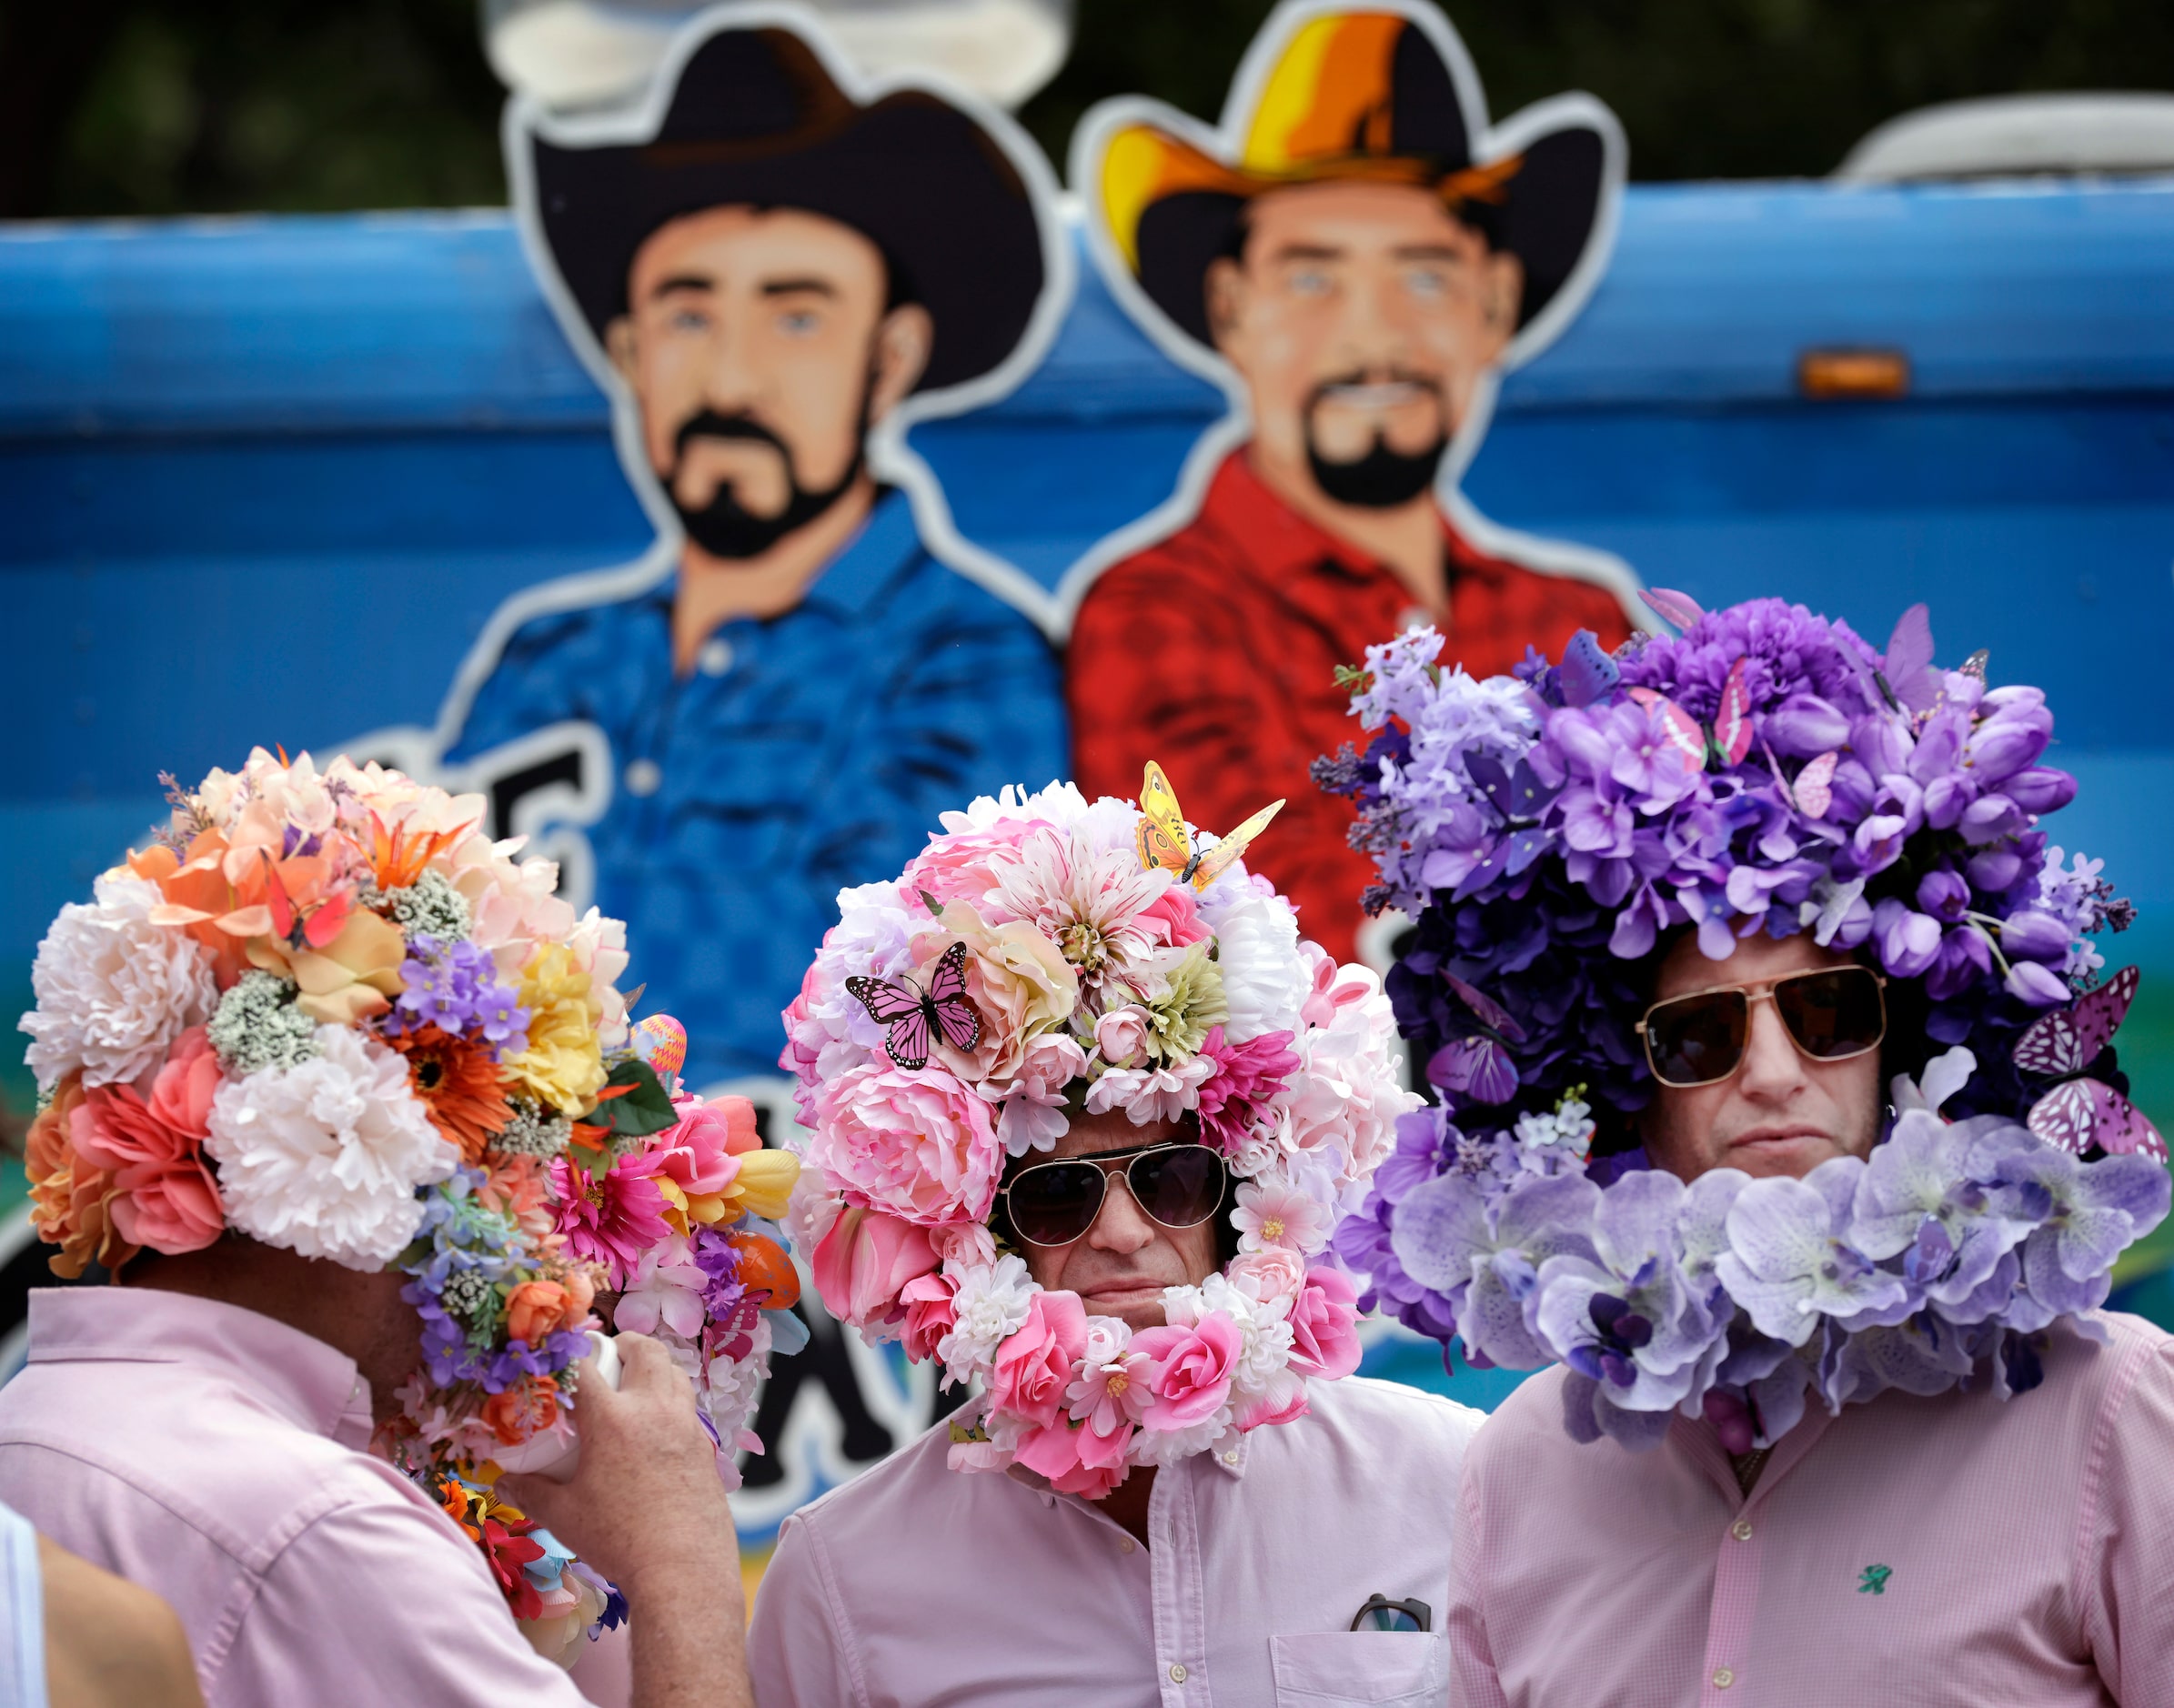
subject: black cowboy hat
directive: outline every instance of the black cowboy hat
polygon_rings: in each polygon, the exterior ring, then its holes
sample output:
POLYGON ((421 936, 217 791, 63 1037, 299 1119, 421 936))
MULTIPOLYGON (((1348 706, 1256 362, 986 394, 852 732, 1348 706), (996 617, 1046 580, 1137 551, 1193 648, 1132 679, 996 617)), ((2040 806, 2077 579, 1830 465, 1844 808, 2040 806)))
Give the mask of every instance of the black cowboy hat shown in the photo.
MULTIPOLYGON (((1078 185, 1143 293, 1190 338, 1213 348, 1204 293, 1207 267, 1234 249, 1252 198, 1286 186, 1343 179, 1409 184, 1439 193, 1453 211, 1523 264, 1522 328, 1556 298, 1601 231, 1604 206, 1621 169, 1610 160, 1617 131, 1598 104, 1577 98, 1521 144, 1478 157, 1481 144, 1442 41, 1411 15, 1359 9, 1295 17, 1278 40, 1258 45, 1251 110, 1225 126, 1242 138, 1234 152, 1200 147, 1180 126, 1128 113, 1102 130, 1078 185)), ((1463 52, 1444 25, 1447 53, 1463 52)))
POLYGON ((945 388, 985 375, 1010 357, 1027 329, 1046 279, 1042 237, 1030 189, 1003 147, 976 118, 931 92, 903 89, 862 105, 845 94, 805 40, 784 27, 726 28, 704 41, 684 63, 662 122, 649 141, 568 147, 533 132, 528 136, 539 227, 562 281, 601 344, 608 324, 627 312, 629 267, 648 236, 674 218, 720 205, 795 208, 828 216, 861 233, 881 248, 891 273, 891 299, 921 303, 933 321, 932 351, 916 390, 945 388))

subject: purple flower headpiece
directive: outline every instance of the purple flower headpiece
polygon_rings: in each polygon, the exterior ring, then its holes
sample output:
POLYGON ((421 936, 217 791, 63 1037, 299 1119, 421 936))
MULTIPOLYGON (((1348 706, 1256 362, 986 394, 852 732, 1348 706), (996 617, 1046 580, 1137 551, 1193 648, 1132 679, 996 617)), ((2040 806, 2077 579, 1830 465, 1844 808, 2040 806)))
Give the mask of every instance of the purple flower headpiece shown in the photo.
POLYGON ((1957 671, 1937 669, 1923 607, 1907 613, 1883 656, 1839 624, 1775 599, 1706 614, 1679 595, 1655 594, 1681 638, 1636 638, 1611 658, 1582 633, 1555 665, 1532 653, 1515 676, 1481 680, 1437 667, 1441 636, 1422 628, 1370 650, 1353 703, 1374 739, 1316 768, 1323 785, 1359 804, 1353 838, 1379 865, 1369 908, 1401 907, 1416 929, 1386 988, 1443 1105, 1406 1116, 1363 1211, 1338 1229, 1337 1252, 1373 1278, 1370 1300, 1484 1363, 1568 1365, 1572 1433, 1649 1445, 1676 1410, 1712 1416, 1731 1442, 1776 1440, 1815 1391, 1833 1408, 1897 1384, 1930 1392, 1983 1371, 2004 1394, 2035 1381, 2035 1335, 2105 1298, 2113 1257, 2165 1215, 2168 1176, 2148 1155, 2158 1137, 2130 1108, 2108 1041, 2135 987, 2132 973, 2086 992, 2102 961, 2089 938, 2132 917, 2082 855, 2067 866, 2037 821, 2074 797, 2074 779, 2041 763, 2053 725, 2038 689, 1987 687, 1982 655, 1957 671), (1686 929, 1717 960, 1743 936, 1804 932, 1885 970, 1901 1011, 1894 1032, 1956 1048, 1924 1070, 1928 1098, 1897 1077, 1902 1120, 1871 1160, 1837 1159, 1798 1182, 1717 1170, 1687 1187, 1629 1155, 1593 1155, 1600 1112, 1619 1150, 1652 1086, 1634 1028, 1650 994, 1652 958, 1686 929))

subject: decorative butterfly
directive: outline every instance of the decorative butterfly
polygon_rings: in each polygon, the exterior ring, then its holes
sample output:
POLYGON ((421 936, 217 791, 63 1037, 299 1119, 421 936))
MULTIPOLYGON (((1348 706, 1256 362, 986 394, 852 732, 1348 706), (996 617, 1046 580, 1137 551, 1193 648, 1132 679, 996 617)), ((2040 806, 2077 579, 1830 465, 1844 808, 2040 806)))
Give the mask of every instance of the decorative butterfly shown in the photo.
POLYGON ((1595 632, 1581 628, 1571 638, 1556 672, 1556 682, 1566 706, 1576 708, 1587 707, 1615 688, 1621 679, 1620 670, 1613 658, 1600 648, 1595 632))
POLYGON ((1452 1041, 1434 1053, 1426 1066, 1427 1079, 1434 1084, 1488 1105, 1506 1102, 1515 1093, 1520 1080, 1507 1044, 1524 1042, 1527 1034, 1502 1007, 1469 983, 1444 970, 1440 976, 1475 1015, 1484 1030, 1475 1035, 1452 1041))
POLYGON ((1136 822, 1136 844, 1143 870, 1161 867, 1203 891, 1248 848, 1286 803, 1281 799, 1255 813, 1208 850, 1195 848, 1173 789, 1159 764, 1151 760, 1145 767, 1140 796, 1141 813, 1136 822))
POLYGON ((2041 1016, 2023 1033, 2012 1054, 2017 1066, 2028 1074, 2063 1077, 2032 1106, 2027 1120, 2031 1130, 2043 1140, 2081 1155, 2094 1145, 2109 1153, 2140 1152, 2164 1163, 2169 1159, 2166 1142, 2150 1121, 2122 1095, 2098 1080, 2081 1077, 2119 1028, 2140 983, 2139 970, 2127 967, 2078 1000, 2072 1007, 2041 1016))
POLYGON ((1527 760, 1519 759, 1514 769, 1486 753, 1474 753, 1466 759, 1465 771, 1513 833, 1492 850, 1458 884, 1452 900, 1462 900, 1501 875, 1517 876, 1546 849, 1548 839, 1536 822, 1564 787, 1544 783, 1527 760))
POLYGON ((1645 603, 1664 620, 1681 631, 1687 630, 1703 618, 1704 611, 1697 602, 1686 594, 1667 588, 1652 588, 1645 590, 1641 596, 1645 603))
POLYGON ((926 991, 908 979, 893 980, 860 975, 847 980, 847 989, 878 1023, 889 1026, 886 1050, 898 1067, 911 1072, 926 1066, 934 1035, 961 1053, 972 1051, 980 1041, 982 1021, 967 994, 965 970, 966 944, 955 941, 938 959, 926 991))
POLYGON ((1762 739, 1761 745, 1776 780, 1795 809, 1809 819, 1822 819, 1832 801, 1832 781, 1838 764, 1839 753, 1832 750, 1819 754, 1804 766, 1793 782, 1786 777, 1773 749, 1762 739))
POLYGON ((1704 726, 1670 698, 1649 688, 1632 688, 1628 694, 1656 720, 1665 738, 1696 769, 1732 767, 1741 764, 1752 742, 1750 698, 1746 680, 1747 657, 1739 657, 1727 674, 1714 722, 1704 726))

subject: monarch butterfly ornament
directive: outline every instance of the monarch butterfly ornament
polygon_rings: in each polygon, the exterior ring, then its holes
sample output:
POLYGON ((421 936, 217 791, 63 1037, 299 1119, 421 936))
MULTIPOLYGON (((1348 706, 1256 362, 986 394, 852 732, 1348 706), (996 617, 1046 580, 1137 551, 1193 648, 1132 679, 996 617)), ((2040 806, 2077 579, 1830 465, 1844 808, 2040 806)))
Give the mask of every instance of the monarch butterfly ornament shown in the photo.
POLYGON ((1196 849, 1172 785, 1158 763, 1151 760, 1145 766, 1139 800, 1141 813, 1136 822, 1136 844, 1143 870, 1160 867, 1173 873, 1179 881, 1190 881, 1197 890, 1205 890, 1254 840, 1286 803, 1280 799, 1255 813, 1209 849, 1196 849))

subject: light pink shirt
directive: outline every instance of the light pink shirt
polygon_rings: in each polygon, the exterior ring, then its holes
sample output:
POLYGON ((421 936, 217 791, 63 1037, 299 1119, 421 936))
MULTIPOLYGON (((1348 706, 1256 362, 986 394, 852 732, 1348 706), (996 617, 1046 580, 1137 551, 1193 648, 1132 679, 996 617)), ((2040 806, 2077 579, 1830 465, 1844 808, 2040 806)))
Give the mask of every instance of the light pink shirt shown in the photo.
POLYGON ((418 1486, 361 1450, 371 1432, 370 1394, 354 1362, 327 1344, 254 1311, 146 1288, 86 1287, 30 1294, 28 1366, 0 1392, 0 1496, 65 1548, 165 1596, 185 1623, 209 1708, 402 1703, 419 1708, 557 1708, 586 1700, 565 1671, 538 1655, 520 1634, 481 1553, 418 1486))
POLYGON ((1449 1628, 1461 1705, 1526 1708, 1820 1708, 1875 1703, 2159 1708, 2174 1701, 2174 1341, 2135 1317, 2102 1313, 2112 1343, 2097 1348, 2067 1327, 2056 1328, 2042 1386, 2002 1403, 1983 1391, 1921 1398, 1893 1391, 1832 1419, 1819 1407, 1779 1442, 1746 1500, 1709 1425, 1678 1418, 1664 1445, 1646 1455, 1572 1442, 1562 1428, 1560 1370, 1525 1383, 1489 1422, 1472 1446, 1460 1509, 1449 1628))
POLYGON ((1399 1385, 1352 1377, 1311 1388, 1312 1415, 1251 1432, 1229 1455, 1204 1452, 1160 1472, 1152 1494, 1147 1550, 1090 1502, 1050 1492, 1022 1472, 951 1472, 946 1424, 786 1521, 753 1610, 750 1656, 759 1708, 878 1708, 911 1703, 1250 1708, 1269 1704, 1440 1704, 1449 1682, 1440 1617, 1449 1583, 1449 1521, 1464 1452, 1483 1414, 1399 1385), (1354 1613, 1374 1593, 1426 1601, 1434 1616, 1429 1634, 1348 1631, 1354 1613))

